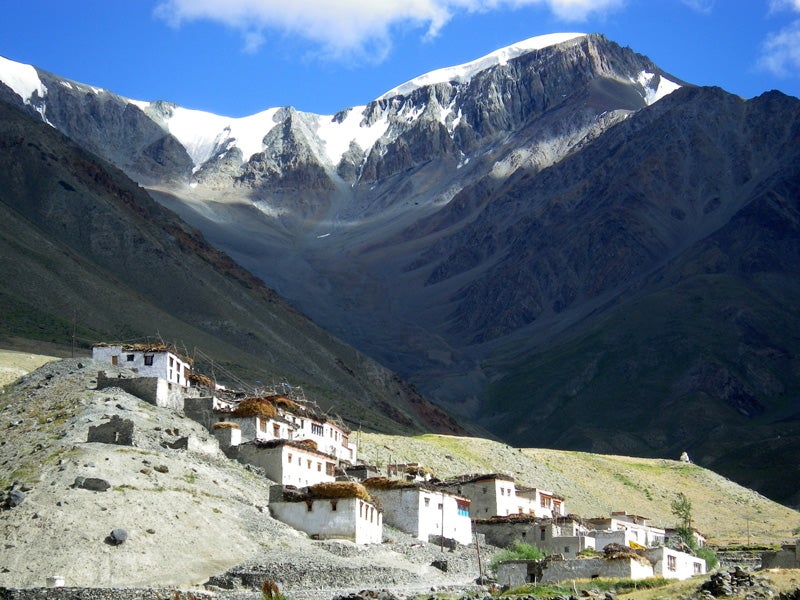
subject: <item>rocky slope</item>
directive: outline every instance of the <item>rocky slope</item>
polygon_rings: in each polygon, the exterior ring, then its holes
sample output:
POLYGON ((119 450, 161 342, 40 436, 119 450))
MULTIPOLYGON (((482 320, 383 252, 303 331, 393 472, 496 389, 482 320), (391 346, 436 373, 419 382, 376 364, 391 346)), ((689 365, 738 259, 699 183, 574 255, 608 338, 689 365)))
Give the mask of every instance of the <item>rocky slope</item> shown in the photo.
POLYGON ((268 516, 269 480, 224 457, 213 438, 202 426, 177 414, 150 405, 115 388, 95 390, 97 370, 106 367, 87 359, 67 359, 46 364, 0 394, 0 453, 2 498, 11 487, 24 494, 20 503, 0 511, 0 539, 4 549, 0 563, 0 587, 43 587, 47 577, 61 575, 69 587, 198 587, 213 577, 217 587, 257 588, 263 579, 272 578, 293 598, 330 597, 335 589, 345 593, 365 586, 384 587, 393 581, 399 589, 467 584, 478 575, 473 551, 449 557, 452 567, 447 574, 429 565, 440 550, 387 529, 388 544, 361 549, 348 542, 316 542, 268 516), (121 445, 86 442, 89 428, 118 418, 134 422, 134 445, 121 445), (127 533, 125 542, 115 546, 108 537, 118 528, 127 533), (191 438, 190 451, 171 448, 178 438, 191 438))
MULTIPOLYGON (((170 411, 153 407, 115 388, 95 390, 96 370, 109 368, 84 358, 49 362, 0 393, 0 458, 3 496, 12 487, 25 495, 17 505, 0 511, 0 539, 5 547, 0 563, 0 587, 42 586, 48 576, 63 575, 68 586, 113 587, 195 587, 208 582, 222 597, 243 598, 265 578, 274 579, 291 598, 325 598, 363 588, 389 588, 402 595, 469 586, 479 572, 474 548, 444 553, 449 565, 446 574, 430 565, 442 556, 439 548, 387 528, 384 544, 361 547, 345 542, 315 541, 271 519, 268 510, 268 480, 221 455, 213 438, 198 424, 170 411), (89 428, 116 418, 133 421, 134 446, 86 442, 89 428), (120 527, 128 534, 125 543, 112 546, 107 537, 120 527), (171 448, 179 437, 191 438, 190 451, 171 448)), ((364 458, 385 465, 390 447, 393 460, 422 461, 442 476, 484 471, 513 473, 521 482, 542 486, 566 495, 568 510, 593 517, 619 508, 669 522, 669 503, 678 489, 690 496, 697 525, 715 542, 742 542, 749 522, 753 542, 777 542, 798 524, 799 514, 700 467, 680 463, 511 447, 484 439, 429 436, 413 438, 364 434, 359 437, 364 458)), ((495 549, 483 547, 484 566, 495 549)))

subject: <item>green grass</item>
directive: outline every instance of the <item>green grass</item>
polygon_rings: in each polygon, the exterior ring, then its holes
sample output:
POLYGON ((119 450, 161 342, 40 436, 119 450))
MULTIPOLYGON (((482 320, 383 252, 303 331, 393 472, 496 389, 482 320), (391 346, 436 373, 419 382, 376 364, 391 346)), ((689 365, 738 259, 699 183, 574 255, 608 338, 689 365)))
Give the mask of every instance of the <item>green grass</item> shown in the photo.
POLYGON ((545 553, 535 546, 516 540, 515 540, 511 547, 499 551, 493 556, 489 565, 491 570, 496 571, 499 563, 514 560, 538 560, 545 557, 545 553))
POLYGON ((529 584, 504 592, 500 597, 531 596, 538 598, 552 598, 558 596, 570 596, 576 593, 579 597, 583 591, 599 593, 606 592, 625 593, 640 590, 661 588, 670 585, 672 581, 659 577, 638 580, 627 579, 606 579, 576 580, 570 583, 550 584, 529 584))

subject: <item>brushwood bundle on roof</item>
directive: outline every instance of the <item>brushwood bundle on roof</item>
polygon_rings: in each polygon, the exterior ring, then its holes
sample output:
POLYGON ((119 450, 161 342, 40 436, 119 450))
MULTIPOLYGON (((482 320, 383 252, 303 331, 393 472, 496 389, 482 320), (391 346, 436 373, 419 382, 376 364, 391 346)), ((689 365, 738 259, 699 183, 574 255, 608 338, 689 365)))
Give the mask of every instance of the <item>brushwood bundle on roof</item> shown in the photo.
POLYGON ((276 395, 271 395, 265 397, 269 400, 277 407, 292 412, 298 412, 300 409, 300 407, 295 401, 284 395, 274 394, 276 395))
POLYGON ((204 375, 197 373, 189 373, 188 379, 192 382, 203 386, 210 389, 214 389, 214 384, 210 378, 204 375))
POLYGON ((253 398, 247 398, 241 401, 231 412, 231 416, 239 418, 257 417, 274 418, 278 415, 274 404, 268 398, 260 397, 253 398))
POLYGON ((222 422, 217 422, 213 424, 213 429, 239 429, 239 425, 236 423, 224 421, 220 421, 222 422))
POLYGON ((398 489, 420 487, 413 482, 391 479, 384 477, 370 477, 362 481, 363 487, 379 490, 389 490, 398 489))
POLYGON ((617 543, 612 543, 605 546, 603 550, 604 558, 608 560, 621 559, 634 559, 644 564, 649 564, 649 561, 641 554, 634 549, 617 543))
POLYGON ((101 342, 99 343, 93 344, 93 347, 105 347, 120 346, 121 350, 127 352, 140 352, 151 353, 170 352, 178 357, 183 361, 193 365, 194 360, 181 354, 173 347, 168 346, 162 343, 146 343, 120 344, 101 342))
POLYGON ((504 515, 497 515, 481 519, 475 519, 483 523, 493 524, 508 523, 538 523, 546 520, 534 515, 521 513, 516 514, 504 515))
POLYGON ((363 485, 353 482, 323 482, 308 487, 308 497, 316 499, 338 499, 357 498, 372 503, 372 499, 367 490, 363 485))

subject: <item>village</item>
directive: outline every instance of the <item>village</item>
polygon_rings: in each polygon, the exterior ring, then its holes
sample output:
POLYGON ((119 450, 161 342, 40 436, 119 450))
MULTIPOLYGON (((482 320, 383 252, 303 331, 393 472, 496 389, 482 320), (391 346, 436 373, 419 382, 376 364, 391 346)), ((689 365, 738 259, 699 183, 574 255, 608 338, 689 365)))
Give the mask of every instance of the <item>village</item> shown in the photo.
MULTIPOLYGON (((707 572, 706 560, 693 554, 674 528, 657 527, 646 517, 619 511, 606 516, 586 518, 567 512, 568 499, 550 491, 517 482, 513 476, 500 473, 476 473, 440 480, 429 466, 417 463, 369 465, 360 461, 356 436, 339 418, 326 414, 292 387, 283 385, 280 392, 254 396, 215 385, 209 377, 193 372, 191 360, 162 344, 95 344, 92 359, 121 369, 98 372, 97 388, 117 387, 157 407, 179 412, 208 428, 227 457, 253 467, 276 484, 270 488, 269 511, 272 517, 316 539, 343 539, 359 544, 382 544, 384 524, 443 548, 487 544, 505 549, 519 543, 533 545, 548 556, 543 560, 512 560, 498 564, 497 583, 513 588, 530 582, 556 582, 573 579, 605 577, 639 579, 654 577, 685 579, 707 572)), ((88 442, 131 443, 135 434, 123 419, 115 419, 90 429, 88 442)), ((692 529, 694 548, 702 547, 706 537, 692 529)), ((186 438, 184 447, 192 451, 195 441, 186 438)))

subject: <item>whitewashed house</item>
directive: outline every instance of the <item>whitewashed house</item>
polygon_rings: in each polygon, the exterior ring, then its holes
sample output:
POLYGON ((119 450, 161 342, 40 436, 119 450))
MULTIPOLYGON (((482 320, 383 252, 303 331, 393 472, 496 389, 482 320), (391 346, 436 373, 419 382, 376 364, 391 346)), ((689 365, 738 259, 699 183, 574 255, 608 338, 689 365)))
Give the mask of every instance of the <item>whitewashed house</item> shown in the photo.
POLYGON ((600 550, 610 543, 615 543, 636 548, 645 548, 659 546, 665 544, 665 529, 651 525, 648 518, 637 515, 632 515, 621 511, 612 513, 610 517, 593 518, 586 521, 592 531, 596 541, 596 548, 600 550))
POLYGON ((706 564, 705 560, 687 553, 663 546, 654 548, 650 548, 644 551, 646 558, 650 561, 653 566, 654 576, 659 576, 668 579, 677 579, 682 580, 690 578, 696 575, 701 575, 706 573, 706 564))
POLYGON ((317 451, 312 444, 279 439, 266 442, 249 442, 240 444, 237 451, 234 455, 238 461, 262 468, 267 478, 279 484, 300 487, 305 487, 323 483, 335 482, 336 457, 317 451))
POLYGON ((520 504, 526 508, 525 512, 540 518, 551 518, 560 516, 566 514, 566 508, 564 498, 552 492, 536 488, 525 487, 517 489, 517 496, 527 504, 520 504))
POLYGON ((357 458, 357 447, 350 439, 350 431, 342 424, 333 419, 320 414, 307 406, 281 395, 271 395, 263 397, 247 398, 217 411, 218 419, 235 423, 241 428, 242 441, 266 441, 283 439, 301 442, 311 440, 321 452, 336 457, 338 461, 354 464, 357 458))
POLYGON ((197 396, 199 391, 191 385, 191 360, 181 356, 164 345, 140 344, 125 345, 121 344, 95 344, 92 349, 92 360, 113 366, 122 367, 128 371, 99 371, 97 378, 97 389, 112 387, 118 387, 143 400, 160 407, 182 412, 187 397, 197 396))
POLYGON ((472 523, 469 513, 469 499, 425 485, 382 478, 371 478, 362 482, 372 497, 379 501, 384 512, 385 523, 427 542, 433 539, 454 541, 464 545, 472 544, 472 523))
POLYGON ((275 486, 275 492, 271 494, 269 506, 271 515, 275 518, 298 530, 305 532, 315 539, 346 539, 358 544, 382 543, 383 533, 383 519, 381 511, 370 499, 365 489, 357 483, 334 483, 311 486, 306 493, 290 493, 275 486))
POLYGON ((143 377, 158 377, 164 379, 169 383, 186 388, 190 386, 191 361, 187 358, 181 356, 164 345, 150 344, 95 344, 92 349, 92 359, 112 365, 136 370, 143 377))

